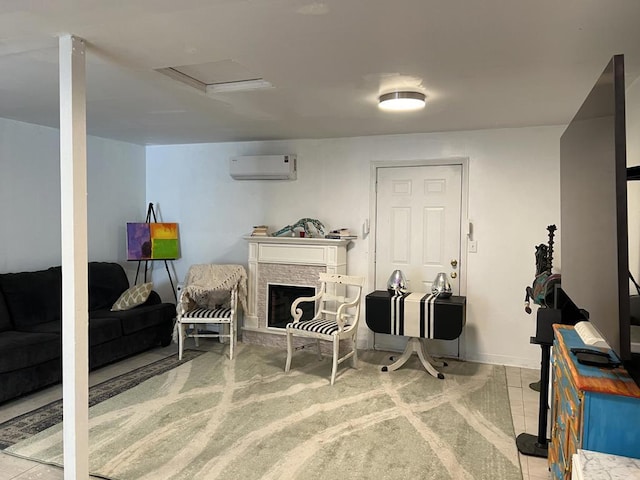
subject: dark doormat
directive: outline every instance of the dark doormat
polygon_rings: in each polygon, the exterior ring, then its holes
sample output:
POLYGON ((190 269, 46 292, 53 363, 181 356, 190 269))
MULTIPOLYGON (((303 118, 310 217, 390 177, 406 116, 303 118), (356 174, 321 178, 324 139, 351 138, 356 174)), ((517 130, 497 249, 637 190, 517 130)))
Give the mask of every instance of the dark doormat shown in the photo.
MULTIPOLYGON (((89 388, 89 408, 133 387, 155 376, 163 373, 197 357, 206 352, 197 350, 184 350, 183 359, 179 361, 177 353, 147 365, 118 376, 89 388)), ((61 422, 63 418, 63 403, 61 398, 50 403, 0 424, 0 450, 3 450, 14 444, 61 422)))

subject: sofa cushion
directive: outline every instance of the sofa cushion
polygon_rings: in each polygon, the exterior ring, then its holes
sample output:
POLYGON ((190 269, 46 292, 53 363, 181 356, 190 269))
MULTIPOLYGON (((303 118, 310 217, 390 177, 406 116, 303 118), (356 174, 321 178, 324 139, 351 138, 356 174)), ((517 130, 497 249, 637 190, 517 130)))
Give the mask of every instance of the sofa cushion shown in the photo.
POLYGON ((152 305, 143 305, 130 310, 116 311, 102 310, 91 312, 91 322, 95 318, 116 318, 121 321, 122 332, 125 336, 151 327, 164 326, 175 314, 175 305, 164 303, 152 305))
POLYGON ((92 318, 89 322, 89 345, 92 346, 99 345, 118 338, 122 337, 123 334, 120 320, 116 318, 92 318))
POLYGON ((42 271, 0 274, 0 286, 15 329, 20 330, 32 325, 54 321, 61 319, 61 283, 60 270, 51 269, 42 271))
MULTIPOLYGON (((120 320, 115 318, 93 318, 89 320, 89 345, 92 346, 104 343, 118 338, 123 335, 120 320)), ((61 335, 61 322, 55 321, 26 327, 24 331, 32 333, 53 333, 61 335)))
MULTIPOLYGON (((166 317, 167 304, 162 304, 149 307, 143 307, 133 310, 138 314, 129 318, 125 316, 121 317, 122 330, 124 335, 128 335, 154 326, 162 325, 165 323, 166 317)), ((171 309, 173 314, 175 311, 175 307, 171 309)), ((134 311, 126 311, 130 313, 134 311)))
POLYGON ((12 331, 4 331, 0 337, 0 373, 9 372, 22 369, 49 361, 61 357, 62 343, 61 335, 49 333, 36 333, 12 331))
POLYGON ((0 332, 13 329, 13 324, 12 324, 10 315, 4 299, 4 296, 0 290, 0 332))
POLYGON ((116 263, 106 262, 90 262, 88 272, 89 294, 89 311, 104 309, 109 309, 120 296, 129 286, 129 282, 122 266, 116 263))
POLYGON ((125 290, 113 305, 111 311, 129 310, 146 302, 153 287, 153 283, 144 283, 140 285, 135 285, 125 290))
POLYGON ((61 321, 53 321, 49 322, 26 326, 21 330, 22 332, 39 333, 52 333, 60 335, 61 333, 61 321))

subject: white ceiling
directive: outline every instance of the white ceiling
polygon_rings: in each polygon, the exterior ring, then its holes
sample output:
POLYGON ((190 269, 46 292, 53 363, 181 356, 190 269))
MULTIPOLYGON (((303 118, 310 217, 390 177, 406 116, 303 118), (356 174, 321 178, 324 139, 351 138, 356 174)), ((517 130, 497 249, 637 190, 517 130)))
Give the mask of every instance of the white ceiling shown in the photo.
POLYGON ((274 139, 319 138, 567 124, 613 54, 625 54, 627 86, 640 75, 640 0, 323 0, 1 0, 0 5, 0 117, 56 127, 58 123, 57 35, 71 33, 87 41, 87 126, 88 134, 142 144, 171 144, 274 139), (212 64, 221 82, 238 76, 261 77, 274 85, 271 89, 243 92, 220 93, 209 96, 154 70, 180 66, 196 72, 201 64, 212 64), (400 114, 378 111, 377 95, 401 87, 410 87, 427 93, 428 107, 418 112, 400 114))

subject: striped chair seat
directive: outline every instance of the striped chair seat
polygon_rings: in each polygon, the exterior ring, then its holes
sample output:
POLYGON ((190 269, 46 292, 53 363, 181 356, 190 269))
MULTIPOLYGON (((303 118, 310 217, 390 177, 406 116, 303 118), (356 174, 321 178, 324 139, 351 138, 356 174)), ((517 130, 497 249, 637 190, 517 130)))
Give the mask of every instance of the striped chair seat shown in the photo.
MULTIPOLYGON (((288 324, 288 327, 293 329, 313 332, 322 334, 327 335, 332 335, 338 331, 338 324, 333 320, 325 320, 320 319, 316 320, 312 320, 302 321, 296 323, 292 323, 288 324)), ((345 324, 345 328, 349 328, 349 324, 345 324)))
POLYGON ((294 349, 294 336, 315 339, 317 348, 318 357, 322 357, 321 342, 332 342, 332 357, 331 386, 335 381, 338 365, 346 360, 351 359, 352 367, 357 368, 357 329, 360 311, 360 303, 362 288, 365 281, 364 277, 321 272, 319 275, 320 287, 315 295, 311 297, 299 297, 292 302, 290 309, 292 322, 287 324, 286 328, 287 344, 287 358, 284 371, 289 373, 294 349), (303 310, 301 303, 314 309, 313 319, 301 321, 303 310), (348 351, 341 356, 339 346, 340 340, 351 340, 350 344, 346 346, 348 351), (340 329, 338 319, 345 322, 344 328, 340 329), (346 294, 352 294, 351 298, 346 294))
POLYGON ((196 308, 187 312, 182 315, 182 318, 200 318, 198 319, 207 318, 231 318, 231 308, 224 308, 219 308, 212 309, 202 308, 196 308))

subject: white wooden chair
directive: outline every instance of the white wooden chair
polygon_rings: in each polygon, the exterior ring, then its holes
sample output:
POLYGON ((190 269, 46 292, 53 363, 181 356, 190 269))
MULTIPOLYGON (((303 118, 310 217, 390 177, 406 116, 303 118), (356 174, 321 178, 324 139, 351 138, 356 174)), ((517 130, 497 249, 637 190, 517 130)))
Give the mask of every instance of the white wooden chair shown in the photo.
POLYGON ((195 345, 199 346, 198 339, 206 337, 219 338, 221 342, 228 340, 229 344, 229 358, 233 359, 237 338, 237 316, 239 289, 245 276, 243 267, 231 265, 197 265, 190 268, 187 279, 193 279, 200 275, 197 283, 186 282, 178 300, 176 328, 178 329, 179 359, 182 359, 185 337, 195 338, 195 345), (214 280, 208 283, 202 280, 203 275, 220 272, 224 280, 221 282, 214 280), (198 326, 218 325, 219 331, 214 333, 198 326), (226 286, 223 288, 218 286, 221 284, 226 286))
POLYGON ((293 336, 316 339, 318 358, 321 358, 320 340, 333 342, 333 360, 331 378, 331 385, 334 384, 338 365, 351 357, 353 369, 357 367, 357 334, 361 300, 364 277, 335 274, 320 273, 319 277, 321 284, 319 291, 312 297, 299 297, 291 304, 291 313, 294 320, 286 326, 287 342, 287 356, 285 372, 290 370, 293 351, 293 336), (298 306, 304 302, 315 302, 315 313, 313 318, 309 320, 300 320, 303 312, 298 306), (342 357, 339 357, 339 342, 344 339, 352 339, 352 349, 342 357), (355 294, 351 297, 346 297, 347 289, 355 289, 355 294))

